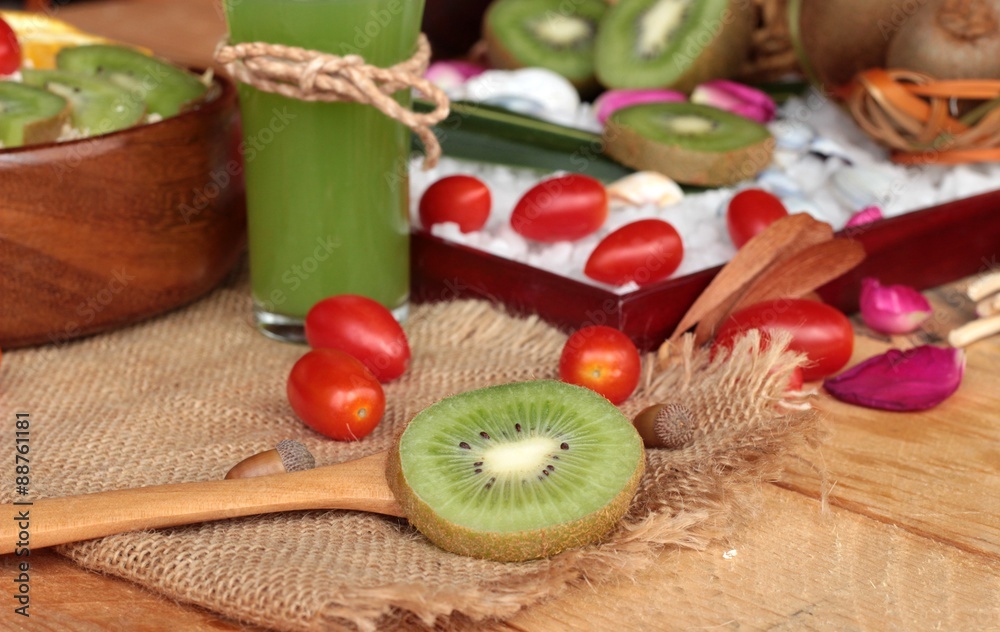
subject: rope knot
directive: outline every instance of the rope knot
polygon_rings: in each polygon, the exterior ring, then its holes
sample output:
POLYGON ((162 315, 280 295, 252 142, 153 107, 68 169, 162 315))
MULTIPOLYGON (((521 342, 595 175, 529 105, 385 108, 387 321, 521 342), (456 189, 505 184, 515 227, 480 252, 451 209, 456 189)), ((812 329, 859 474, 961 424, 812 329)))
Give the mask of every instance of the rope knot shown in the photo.
POLYGON ((215 59, 237 80, 260 90, 299 100, 328 102, 347 101, 370 105, 410 128, 421 140, 425 148, 424 168, 428 169, 437 164, 441 153, 440 145, 431 128, 449 114, 449 99, 442 90, 422 77, 430 61, 430 46, 425 34, 420 34, 412 57, 389 68, 382 68, 367 64, 362 56, 355 54, 340 56, 295 47, 257 42, 230 44, 222 42, 215 52, 215 59), (402 89, 416 89, 434 103, 435 108, 429 113, 418 113, 401 106, 391 95, 402 89))

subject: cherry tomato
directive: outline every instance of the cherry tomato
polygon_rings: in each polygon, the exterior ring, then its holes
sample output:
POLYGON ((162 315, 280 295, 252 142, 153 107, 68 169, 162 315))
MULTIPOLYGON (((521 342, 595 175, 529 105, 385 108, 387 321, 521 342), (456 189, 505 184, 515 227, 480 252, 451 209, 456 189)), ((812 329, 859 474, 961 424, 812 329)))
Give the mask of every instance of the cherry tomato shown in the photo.
POLYGON ((350 441, 359 439, 369 434, 382 419, 385 409, 385 396, 380 383, 365 366, 353 357, 342 351, 334 349, 314 349, 302 356, 293 367, 289 376, 286 389, 289 402, 296 415, 312 429, 335 440, 350 441))
POLYGON ((21 49, 15 33, 6 21, 0 18, 0 76, 10 75, 20 69, 22 62, 22 58, 21 49))
POLYGON ((854 333, 848 318, 838 310, 821 302, 805 299, 785 299, 766 301, 752 305, 733 314, 722 324, 716 334, 716 344, 732 347, 733 340, 744 332, 753 329, 760 329, 765 343, 775 331, 787 331, 792 335, 788 349, 803 353, 808 357, 809 363, 803 368, 802 377, 804 381, 812 381, 831 375, 844 367, 853 353, 854 333))
POLYGON ((728 205, 726 218, 728 231, 733 243, 737 248, 741 247, 754 236, 762 231, 772 223, 788 215, 788 211, 779 198, 766 191, 758 189, 747 189, 736 194, 730 201, 728 205))
POLYGON ((622 403, 632 394, 638 384, 641 366, 639 354, 633 342, 623 333, 611 327, 594 325, 582 328, 570 336, 563 348, 559 363, 559 376, 562 381, 589 388, 604 396, 614 404, 622 403))
POLYGON ((358 359, 382 382, 392 381, 404 373, 408 365, 411 353, 405 332, 388 309, 376 301, 364 296, 346 294, 327 298, 315 304, 307 314, 304 325, 307 342, 313 348, 332 348, 341 350, 358 359))
POLYGON ((591 234, 600 228, 606 220, 608 212, 608 196, 602 183, 591 177, 578 174, 571 174, 545 179, 527 191, 516 204, 510 220, 513 230, 526 238, 547 243, 576 240, 591 234))
POLYGON ((607 235, 596 247, 585 264, 584 272, 588 277, 613 285, 621 285, 633 281, 641 286, 669 277, 678 267, 683 259, 684 249, 680 235, 672 225, 660 219, 645 219, 628 224, 607 235))
POLYGON ((419 214, 422 225, 426 228, 438 223, 455 222, 463 233, 477 231, 485 225, 489 216, 492 204, 491 193, 487 185, 475 177, 464 175, 455 175, 445 177, 435 182, 424 192, 419 204, 419 214))

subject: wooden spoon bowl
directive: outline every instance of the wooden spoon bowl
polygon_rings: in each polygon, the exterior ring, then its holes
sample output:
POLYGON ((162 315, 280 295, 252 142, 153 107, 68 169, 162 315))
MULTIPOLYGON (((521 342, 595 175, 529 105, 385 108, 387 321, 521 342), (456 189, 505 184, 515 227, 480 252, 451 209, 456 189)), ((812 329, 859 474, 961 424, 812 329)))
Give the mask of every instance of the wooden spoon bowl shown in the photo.
POLYGON ((228 80, 218 76, 214 81, 218 96, 199 108, 159 122, 86 139, 0 150, 0 311, 0 347, 9 348, 44 343, 61 343, 81 336, 129 324, 193 301, 210 290, 233 268, 245 244, 245 195, 239 147, 240 128, 235 86, 228 80))

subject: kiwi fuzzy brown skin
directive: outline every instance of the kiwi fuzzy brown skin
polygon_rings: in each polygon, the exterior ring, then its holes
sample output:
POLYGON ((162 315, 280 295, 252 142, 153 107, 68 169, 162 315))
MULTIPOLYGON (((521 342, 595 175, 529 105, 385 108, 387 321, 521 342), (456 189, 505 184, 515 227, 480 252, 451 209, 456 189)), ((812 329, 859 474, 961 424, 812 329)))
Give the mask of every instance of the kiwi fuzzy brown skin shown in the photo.
POLYGON ((548 528, 507 533, 484 533, 440 520, 432 508, 417 496, 407 484, 403 474, 398 440, 390 453, 387 465, 387 480, 408 521, 435 545, 449 552, 476 558, 505 562, 519 562, 553 556, 564 551, 591 543, 612 529, 627 511, 645 470, 645 455, 644 451, 631 478, 614 500, 598 510, 575 521, 548 528))
POLYGON ((973 2, 949 0, 930 0, 902 25, 893 37, 888 49, 886 67, 923 72, 937 79, 1000 79, 1000 0, 978 0, 973 2))
POLYGON ((764 169, 771 162, 775 144, 774 138, 769 136, 756 143, 725 151, 700 151, 680 145, 652 141, 628 126, 619 124, 613 116, 606 121, 603 136, 607 155, 625 165, 640 171, 657 171, 680 183, 706 187, 728 186, 751 178, 764 169))
POLYGON ((412 525, 438 547, 460 555, 506 562, 516 562, 552 556, 566 550, 596 542, 617 525, 631 503, 645 469, 645 453, 640 435, 617 407, 590 389, 548 379, 497 385, 463 393, 445 399, 420 412, 397 437, 387 459, 386 478, 394 496, 412 525), (539 440, 554 442, 556 454, 545 455, 544 477, 533 470, 539 440), (520 493, 523 484, 534 485, 534 477, 548 482, 520 493), (505 453, 502 457, 490 452, 496 447, 505 453), (479 468, 465 476, 469 465, 479 468), (496 491, 482 497, 497 482, 496 491))
POLYGON ((708 38, 700 38, 694 44, 664 55, 663 64, 675 67, 683 56, 693 56, 688 68, 670 81, 645 81, 634 78, 627 63, 613 63, 602 57, 602 41, 615 37, 628 37, 624 34, 609 32, 615 27, 614 14, 628 9, 629 4, 639 3, 644 0, 619 0, 609 4, 610 8, 601 24, 598 34, 596 51, 597 59, 595 68, 598 81, 606 88, 665 88, 688 92, 703 82, 714 79, 732 77, 739 71, 749 54, 752 44, 752 36, 755 26, 755 17, 751 3, 744 0, 731 0, 716 23, 704 24, 708 38))
POLYGON ((891 37, 908 17, 900 0, 789 0, 789 13, 791 39, 801 66, 814 84, 833 92, 852 81, 857 73, 869 68, 884 66, 891 37))

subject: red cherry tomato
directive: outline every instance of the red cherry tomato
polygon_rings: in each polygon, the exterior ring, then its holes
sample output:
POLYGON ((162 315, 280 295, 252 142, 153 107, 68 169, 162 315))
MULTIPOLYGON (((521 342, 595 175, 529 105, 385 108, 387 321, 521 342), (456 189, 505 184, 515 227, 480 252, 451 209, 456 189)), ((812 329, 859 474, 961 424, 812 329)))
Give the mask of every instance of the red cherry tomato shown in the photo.
POLYGON ((445 177, 435 182, 424 192, 419 204, 419 214, 422 225, 426 228, 438 223, 456 222, 463 233, 477 231, 485 225, 490 213, 492 202, 490 190, 487 185, 475 177, 464 175, 455 175, 445 177))
POLYGON ((779 198, 766 191, 758 189, 747 189, 736 194, 729 202, 726 218, 728 231, 733 243, 737 248, 741 247, 754 236, 762 231, 772 223, 788 215, 788 212, 779 198))
POLYGON ((594 178, 578 174, 570 174, 544 180, 528 190, 516 204, 510 220, 513 230, 526 238, 547 243, 576 240, 591 234, 600 228, 606 220, 608 212, 608 197, 603 184, 594 178))
POLYGON ((380 383, 363 364, 343 351, 332 349, 314 349, 302 356, 293 367, 287 382, 287 396, 292 409, 303 422, 317 432, 339 441, 350 441, 359 439, 369 434, 382 419, 385 409, 385 396, 380 383))
POLYGON ((606 236, 596 247, 585 264, 584 272, 588 277, 613 285, 621 285, 633 281, 642 286, 669 277, 678 267, 683 259, 684 249, 680 235, 672 225, 660 219, 646 219, 627 224, 606 236))
POLYGON ((849 360, 853 351, 854 333, 848 318, 838 310, 821 302, 805 299, 775 299, 752 305, 733 314, 722 324, 716 334, 716 344, 732 348, 734 338, 751 329, 760 329, 765 343, 772 333, 778 331, 787 331, 792 335, 788 349, 803 353, 808 357, 809 363, 803 368, 802 377, 804 381, 812 381, 831 375, 844 367, 849 360))
POLYGON ((604 396, 614 404, 622 403, 632 394, 638 384, 641 366, 639 354, 633 342, 619 330, 605 326, 588 326, 577 331, 566 341, 559 362, 559 376, 562 381, 589 388, 604 396))
POLYGON ((0 76, 11 75, 20 68, 22 63, 22 58, 21 49, 15 33, 6 21, 0 18, 0 76))
POLYGON ((330 348, 342 350, 361 361, 381 382, 388 382, 395 379, 404 373, 410 360, 410 348, 404 331, 388 309, 373 299, 356 295, 338 295, 318 302, 308 312, 304 325, 307 342, 313 348, 330 348))

